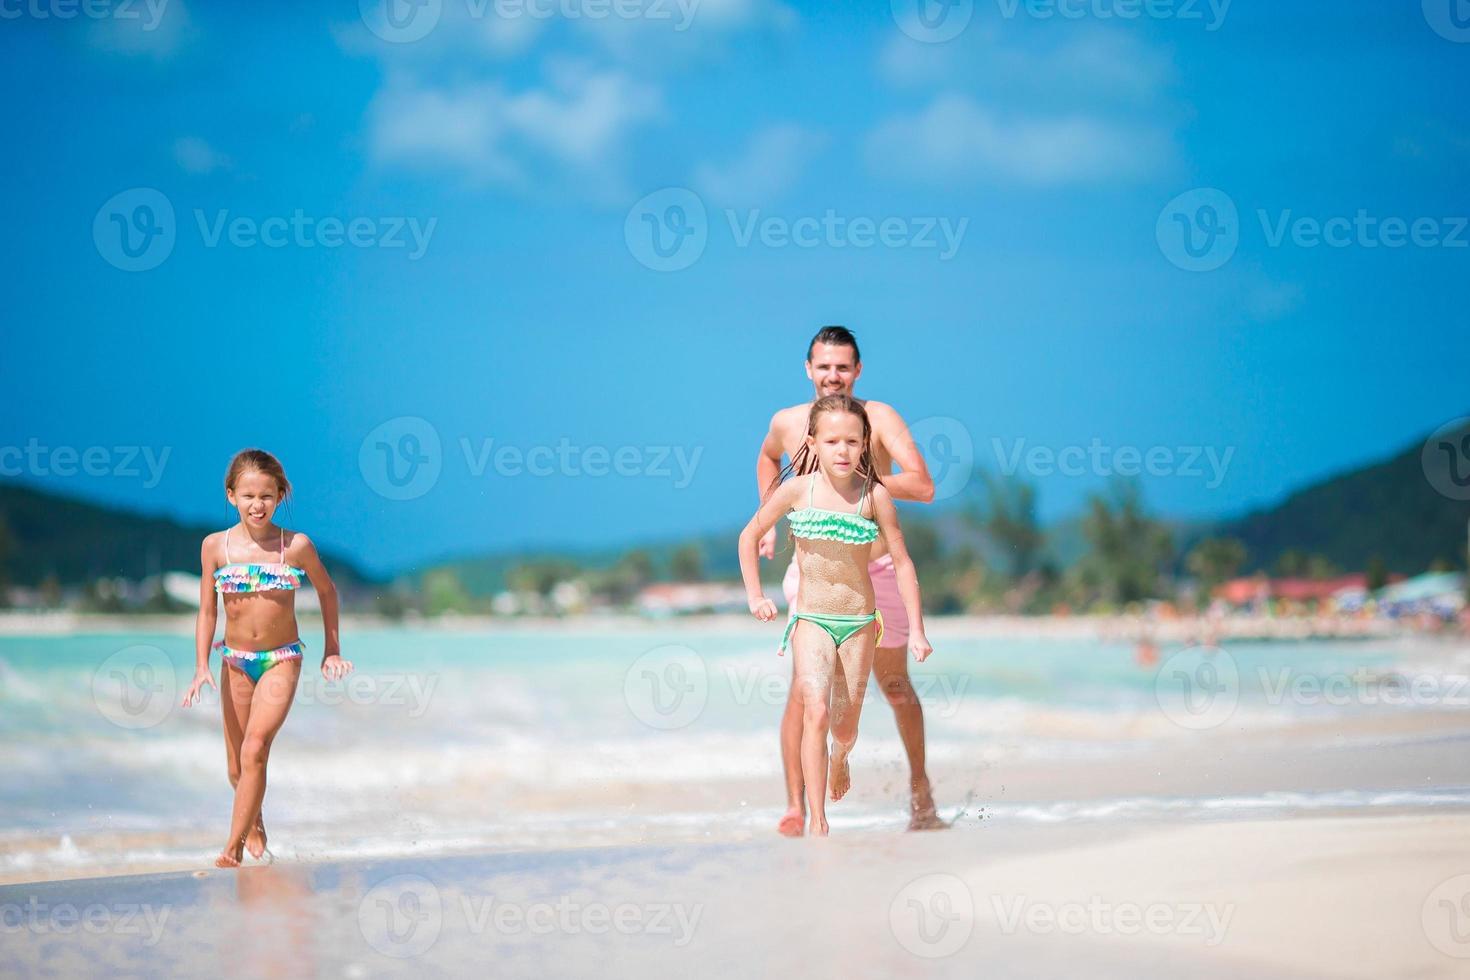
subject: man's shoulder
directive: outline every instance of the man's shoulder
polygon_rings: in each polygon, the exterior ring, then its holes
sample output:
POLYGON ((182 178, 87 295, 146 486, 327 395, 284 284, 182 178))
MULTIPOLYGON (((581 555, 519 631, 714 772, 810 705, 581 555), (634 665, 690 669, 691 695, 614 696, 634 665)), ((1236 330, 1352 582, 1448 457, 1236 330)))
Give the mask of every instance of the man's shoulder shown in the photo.
POLYGON ((875 427, 886 426, 893 423, 902 424, 902 417, 891 404, 873 399, 865 399, 863 403, 870 421, 875 427))
POLYGON ((811 407, 812 402, 804 402, 778 409, 772 416, 771 424, 773 429, 783 429, 795 424, 804 424, 811 407))

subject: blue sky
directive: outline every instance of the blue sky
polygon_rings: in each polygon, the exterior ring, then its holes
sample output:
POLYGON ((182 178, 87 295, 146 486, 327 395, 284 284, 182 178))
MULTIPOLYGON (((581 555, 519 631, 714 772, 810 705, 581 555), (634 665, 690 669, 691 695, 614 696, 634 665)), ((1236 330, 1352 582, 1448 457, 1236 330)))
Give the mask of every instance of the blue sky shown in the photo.
POLYGON ((538 4, 439 0, 397 34, 374 0, 268 12, 242 4, 101 5, 77 17, 59 0, 6 3, 0 29, 5 196, 6 348, 0 455, 6 476, 70 494, 222 525, 230 518, 217 483, 233 450, 259 444, 281 455, 299 491, 290 521, 379 571, 449 554, 553 544, 605 545, 733 527, 754 508, 753 455, 771 410, 809 394, 801 363, 807 338, 823 322, 852 326, 868 362, 858 393, 890 401, 924 430, 932 452, 1033 478, 1047 519, 1072 514, 1108 477, 1094 450, 1155 455, 1141 477, 1149 503, 1169 515, 1227 515, 1407 445, 1470 408, 1466 393, 1470 34, 1435 4, 1154 2, 1156 16, 1126 17, 1127 0, 959 3, 923 22, 903 2, 841 5, 745 0, 624 0, 625 18, 570 0, 538 4), (396 488, 384 468, 389 459, 419 482, 396 488), (91 475, 64 454, 92 453, 91 475))

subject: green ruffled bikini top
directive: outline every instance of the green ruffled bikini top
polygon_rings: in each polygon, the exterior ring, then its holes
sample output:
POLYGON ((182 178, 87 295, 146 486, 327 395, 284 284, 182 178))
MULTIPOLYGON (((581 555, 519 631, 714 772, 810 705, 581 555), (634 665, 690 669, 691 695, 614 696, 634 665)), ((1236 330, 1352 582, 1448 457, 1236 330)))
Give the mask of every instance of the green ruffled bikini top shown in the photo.
POLYGON ((856 511, 852 513, 818 509, 811 506, 817 474, 813 473, 811 478, 808 507, 791 511, 787 516, 793 536, 803 539, 833 541, 858 545, 871 544, 879 535, 879 528, 876 522, 860 515, 867 490, 865 486, 859 500, 856 511))

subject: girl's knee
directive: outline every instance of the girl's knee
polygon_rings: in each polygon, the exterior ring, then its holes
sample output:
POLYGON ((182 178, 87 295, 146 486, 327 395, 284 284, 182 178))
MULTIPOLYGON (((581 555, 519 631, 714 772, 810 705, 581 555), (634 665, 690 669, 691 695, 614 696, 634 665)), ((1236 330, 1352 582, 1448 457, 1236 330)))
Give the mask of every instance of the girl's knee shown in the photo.
POLYGON ((256 768, 264 765, 269 754, 270 740, 263 736, 247 734, 242 741, 240 753, 240 764, 242 768, 247 767, 256 768))

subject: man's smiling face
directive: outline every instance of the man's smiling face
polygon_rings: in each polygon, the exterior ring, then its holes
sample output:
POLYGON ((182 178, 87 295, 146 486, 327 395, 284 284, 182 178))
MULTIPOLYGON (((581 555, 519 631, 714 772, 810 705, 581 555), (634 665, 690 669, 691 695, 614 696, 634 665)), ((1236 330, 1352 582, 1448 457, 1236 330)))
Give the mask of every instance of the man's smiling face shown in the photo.
POLYGON ((861 372, 861 365, 857 363, 855 349, 848 345, 818 343, 813 346, 806 368, 808 376, 813 382, 817 398, 838 394, 851 395, 853 387, 861 372))

